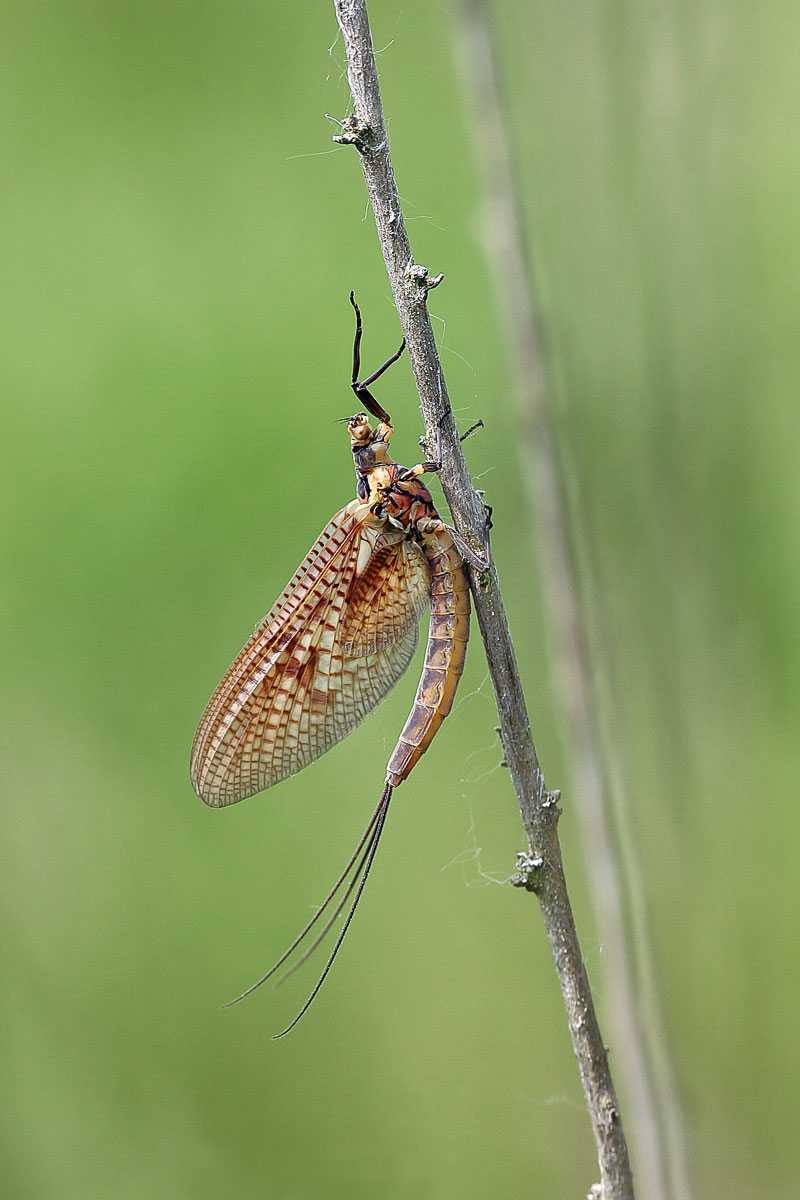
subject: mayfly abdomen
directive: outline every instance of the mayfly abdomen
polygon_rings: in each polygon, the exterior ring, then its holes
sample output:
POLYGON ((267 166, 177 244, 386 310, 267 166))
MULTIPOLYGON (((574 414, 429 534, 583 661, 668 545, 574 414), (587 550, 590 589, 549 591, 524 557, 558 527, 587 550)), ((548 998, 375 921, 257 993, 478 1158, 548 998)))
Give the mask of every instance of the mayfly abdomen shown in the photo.
POLYGON ((430 626, 424 666, 413 706, 387 767, 386 783, 394 788, 405 779, 428 747, 445 716, 450 712, 465 660, 470 618, 469 586, 463 562, 448 532, 443 529, 424 537, 422 548, 431 570, 431 603, 430 626))

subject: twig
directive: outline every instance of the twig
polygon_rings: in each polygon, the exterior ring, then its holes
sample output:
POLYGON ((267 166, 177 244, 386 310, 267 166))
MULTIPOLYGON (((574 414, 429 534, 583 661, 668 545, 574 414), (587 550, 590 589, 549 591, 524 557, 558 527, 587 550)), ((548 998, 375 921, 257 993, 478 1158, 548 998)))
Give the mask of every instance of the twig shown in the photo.
MULTIPOLYGON (((537 757, 496 571, 491 564, 485 571, 470 571, 474 601, 498 709, 503 747, 528 840, 529 851, 522 856, 515 883, 537 893, 564 999, 570 1031, 595 1135, 604 1200, 632 1200, 634 1194, 623 1127, 569 901, 557 833, 559 793, 547 791, 537 757)), ((441 482, 459 534, 478 551, 483 549, 486 533, 485 508, 471 483, 461 447, 426 306, 427 291, 442 279, 431 280, 426 269, 413 262, 392 168, 365 0, 335 0, 336 15, 343 33, 354 112, 335 140, 357 146, 384 258, 419 393, 430 446, 438 439, 441 450, 441 482)))
MULTIPOLYGON (((477 164, 483 183, 487 256, 509 349, 518 419, 524 435, 517 443, 523 456, 523 475, 544 561, 545 597, 556 652, 555 680, 567 720, 571 759, 571 783, 580 817, 592 897, 605 954, 609 1017, 614 1043, 632 1100, 629 1134, 638 1158, 639 1183, 649 1200, 690 1200, 688 1153, 672 1063, 653 1010, 644 1017, 626 929, 620 851, 615 834, 609 778, 599 730, 585 614, 571 546, 566 488, 552 420, 544 367, 543 337, 534 294, 535 275, 526 237, 522 195, 514 161, 488 0, 458 0, 456 11, 465 89, 470 105, 477 164)), ((649 957, 640 944, 637 955, 640 974, 649 957)))

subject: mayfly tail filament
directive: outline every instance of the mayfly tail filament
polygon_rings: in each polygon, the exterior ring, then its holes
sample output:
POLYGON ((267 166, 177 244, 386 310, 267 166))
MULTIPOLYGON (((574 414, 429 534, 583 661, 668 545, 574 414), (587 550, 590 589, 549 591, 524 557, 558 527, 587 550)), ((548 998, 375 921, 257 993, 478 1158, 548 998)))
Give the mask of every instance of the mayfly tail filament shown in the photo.
POLYGON ((279 979, 279 984, 311 956, 334 924, 353 892, 357 888, 352 904, 323 971, 308 998, 289 1026, 274 1037, 282 1037, 294 1027, 310 1006, 320 989, 339 951, 362 894, 377 848, 385 821, 393 788, 387 783, 376 809, 341 875, 314 915, 284 953, 262 977, 233 1000, 225 1004, 224 1008, 231 1007, 250 995, 275 974, 301 944, 333 902, 342 887, 344 892, 320 932, 300 957, 279 979))
POLYGON ((367 853, 358 887, 350 909, 324 969, 310 994, 302 1007, 289 1025, 272 1039, 276 1040, 289 1033, 299 1021, 313 1002, 334 962, 356 910, 367 880, 378 846, 388 810, 393 788, 388 783, 384 789, 376 812, 377 818, 367 843, 367 853))

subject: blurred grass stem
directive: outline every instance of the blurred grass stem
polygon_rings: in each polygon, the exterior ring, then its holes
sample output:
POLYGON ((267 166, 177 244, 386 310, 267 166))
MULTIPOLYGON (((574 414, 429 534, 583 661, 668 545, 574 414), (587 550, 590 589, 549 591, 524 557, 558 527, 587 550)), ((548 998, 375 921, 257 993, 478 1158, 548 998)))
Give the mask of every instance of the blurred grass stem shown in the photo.
MULTIPOLYGON (((603 1200, 632 1200, 634 1194, 625 1134, 567 892, 557 831, 559 794, 548 792, 539 766, 496 571, 491 563, 484 571, 470 571, 474 601, 498 709, 503 747, 530 847, 517 882, 537 894, 560 983, 596 1143, 603 1200)), ((425 417, 429 445, 440 444, 442 466, 440 478, 457 529, 465 541, 480 553, 486 537, 485 509, 469 478, 426 306, 427 291, 442 278, 430 279, 426 269, 414 263, 397 191, 389 149, 365 0, 335 0, 336 13, 344 38, 353 111, 334 140, 358 149, 386 267, 425 417)))
POLYGON ((687 1140, 668 1044, 656 1012, 643 1013, 642 995, 655 993, 636 974, 654 977, 647 945, 636 945, 635 964, 626 926, 625 877, 615 826, 607 763, 597 719, 599 708, 594 689, 589 637, 571 542, 567 492, 552 417, 545 371, 544 339, 535 298, 533 265, 527 241, 521 189, 515 168, 492 21, 487 0, 457 0, 455 8, 464 88, 470 108, 476 162, 484 193, 483 226, 489 266, 509 351, 517 418, 523 436, 518 440, 533 527, 537 529, 545 597, 556 661, 555 682, 566 718, 572 793, 579 815, 592 898, 604 951, 612 1039, 632 1103, 629 1126, 642 1191, 651 1200, 688 1200, 690 1193, 687 1140))

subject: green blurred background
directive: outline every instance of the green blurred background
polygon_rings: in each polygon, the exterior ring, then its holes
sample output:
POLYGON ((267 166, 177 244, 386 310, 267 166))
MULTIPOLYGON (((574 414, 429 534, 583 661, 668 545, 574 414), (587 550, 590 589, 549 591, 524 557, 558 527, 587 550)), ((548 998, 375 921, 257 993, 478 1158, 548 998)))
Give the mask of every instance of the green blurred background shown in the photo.
MULTIPOLYGON (((454 714, 394 805, 363 907, 323 995, 291 1037, 275 1043, 315 973, 221 1011, 286 945, 332 882, 377 799, 387 758, 414 694, 414 672, 348 742, 271 794, 216 813, 191 793, 186 762, 195 725, 214 684, 330 515, 353 496, 347 439, 332 420, 350 413, 351 286, 366 316, 365 363, 377 366, 399 335, 355 153, 329 141, 349 102, 332 4, 30 2, 4 11, 2 249, 3 552, 3 1059, 2 1194, 27 1200, 266 1198, 579 1197, 597 1176, 594 1152, 548 948, 534 902, 504 886, 523 838, 495 735, 492 696, 477 635, 454 714)), ((693 1144, 699 1196, 797 1196, 798 952, 798 381, 800 296, 800 27, 788 3, 505 3, 498 6, 499 29, 553 362, 559 421, 597 638, 596 658, 693 1144)), ((430 300, 457 417, 487 424, 467 445, 471 465, 495 510, 495 548, 543 765, 551 787, 567 780, 570 750, 550 687, 532 531, 527 527, 504 354, 480 239, 479 190, 454 54, 453 9, 446 3, 371 3, 397 175, 416 258, 447 278, 430 300)), ((604 1019, 603 953, 585 888, 576 807, 565 794, 561 831, 584 948, 604 1019)), ((416 462, 420 421, 407 363, 381 382, 381 400, 396 418, 398 459, 416 462)))

